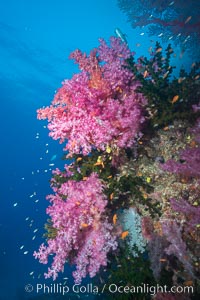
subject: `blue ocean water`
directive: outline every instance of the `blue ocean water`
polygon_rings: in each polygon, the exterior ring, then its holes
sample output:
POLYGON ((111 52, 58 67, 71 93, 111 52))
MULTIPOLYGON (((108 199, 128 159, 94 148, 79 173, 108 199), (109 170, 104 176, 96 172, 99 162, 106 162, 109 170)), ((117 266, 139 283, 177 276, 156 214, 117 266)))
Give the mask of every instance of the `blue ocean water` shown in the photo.
MULTIPOLYGON (((36 117, 36 110, 43 106, 49 105, 56 89, 60 86, 63 79, 69 78, 77 71, 77 67, 68 57, 70 52, 78 48, 87 52, 98 45, 98 37, 107 39, 114 34, 116 26, 126 33, 130 48, 140 55, 146 55, 151 44, 150 39, 143 28, 133 30, 118 6, 116 0, 93 1, 39 0, 9 0, 0 2, 0 87, 1 91, 0 162, 1 169, 0 202, 0 300, 8 300, 39 299, 39 294, 25 292, 26 284, 47 283, 52 281, 44 281, 43 274, 47 267, 40 264, 34 258, 32 254, 44 240, 42 236, 44 232, 43 228, 46 218, 45 210, 47 206, 46 195, 51 192, 49 182, 53 166, 62 168, 62 145, 48 137, 48 131, 45 127, 47 122, 38 121, 36 117)), ((176 64, 179 68, 183 63, 186 67, 191 63, 191 59, 187 57, 182 61, 177 59, 176 64)), ((67 284, 72 284, 71 269, 67 266, 63 277, 69 277, 67 284)), ((58 299, 49 294, 47 299, 58 299)))

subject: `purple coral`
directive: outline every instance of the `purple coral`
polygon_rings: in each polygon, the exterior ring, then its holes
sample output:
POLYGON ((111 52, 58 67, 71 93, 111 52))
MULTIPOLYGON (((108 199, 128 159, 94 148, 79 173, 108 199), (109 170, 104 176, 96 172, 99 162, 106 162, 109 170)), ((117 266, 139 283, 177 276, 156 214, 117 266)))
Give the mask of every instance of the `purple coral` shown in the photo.
POLYGON ((200 177, 200 147, 196 148, 190 148, 188 147, 184 150, 180 151, 180 160, 183 162, 176 162, 175 160, 171 159, 161 166, 163 170, 180 175, 186 176, 189 177, 200 177))
POLYGON ((191 129, 191 132, 194 136, 194 146, 192 147, 188 146, 183 150, 179 153, 180 160, 179 162, 172 159, 168 160, 166 163, 161 165, 161 168, 166 171, 180 175, 190 177, 200 177, 200 119, 198 119, 196 124, 194 128, 191 129))
POLYGON ((55 280, 60 272, 64 272, 64 265, 67 260, 76 265, 77 270, 73 273, 76 283, 80 283, 82 278, 88 274, 92 277, 98 272, 100 267, 107 265, 107 254, 111 249, 115 249, 117 245, 115 238, 112 234, 112 227, 103 215, 107 202, 102 190, 103 186, 96 173, 92 173, 86 180, 78 182, 73 180, 69 180, 58 188, 55 195, 49 195, 48 198, 52 204, 46 209, 51 218, 53 228, 57 230, 56 237, 48 239, 48 246, 42 244, 38 252, 34 252, 34 256, 43 264, 47 264, 49 255, 54 254, 53 262, 45 276, 47 278, 51 277, 55 280))
POLYGON ((177 223, 175 220, 171 220, 165 219, 163 220, 162 221, 162 230, 163 234, 167 240, 170 244, 165 250, 166 254, 176 256, 178 259, 183 265, 189 274, 193 277, 193 268, 190 262, 190 258, 188 254, 189 253, 185 242, 183 241, 181 232, 181 228, 177 223))
POLYGON ((170 203, 173 210, 177 212, 182 213, 185 215, 187 224, 187 230, 191 230, 196 229, 196 227, 199 223, 200 225, 200 206, 196 207, 191 205, 188 201, 184 199, 180 199, 178 200, 174 198, 172 198, 171 200, 170 198, 170 203))

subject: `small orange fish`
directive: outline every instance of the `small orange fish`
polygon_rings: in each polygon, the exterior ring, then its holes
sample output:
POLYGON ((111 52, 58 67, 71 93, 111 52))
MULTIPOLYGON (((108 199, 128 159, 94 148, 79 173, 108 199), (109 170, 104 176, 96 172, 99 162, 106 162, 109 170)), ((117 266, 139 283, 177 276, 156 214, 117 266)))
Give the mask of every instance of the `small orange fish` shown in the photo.
POLYGON ((80 202, 78 201, 74 203, 77 205, 80 205, 80 202))
POLYGON ((184 284, 183 282, 184 286, 192 286, 193 285, 193 281, 191 280, 187 280, 189 281, 185 281, 184 284))
POLYGON ((97 162, 93 165, 96 166, 102 165, 102 162, 97 162))
POLYGON ((192 16, 190 16, 185 20, 185 24, 189 22, 191 20, 192 16))
POLYGON ((182 84, 182 82, 185 78, 180 77, 178 80, 179 85, 181 82, 182 84))
POLYGON ((156 52, 157 53, 161 52, 162 51, 162 47, 161 47, 157 49, 156 52))
POLYGON ((148 198, 148 195, 145 193, 143 193, 143 198, 146 199, 148 198))
POLYGON ((82 160, 82 157, 78 157, 76 161, 78 162, 82 160))
POLYGON ((115 225, 117 221, 117 214, 114 214, 113 219, 113 224, 115 225))
POLYGON ((143 75, 144 78, 146 78, 148 74, 148 71, 146 69, 143 75))
POLYGON ((111 175, 106 178, 108 179, 112 178, 112 175, 111 175))
POLYGON ((119 87, 117 87, 116 90, 116 92, 122 93, 122 89, 119 87))
POLYGON ((111 201, 113 199, 114 193, 111 193, 109 197, 111 201))
POLYGON ((87 228, 88 226, 88 224, 84 223, 82 223, 81 226, 83 228, 87 228))
POLYGON ((76 141, 74 139, 71 144, 71 148, 72 146, 74 148, 76 144, 76 141))
POLYGON ((85 182, 88 178, 89 177, 83 177, 83 179, 85 182))
POLYGON ((172 100, 171 103, 173 104, 178 101, 179 97, 179 95, 175 95, 172 100))
POLYGON ((168 71, 163 75, 163 79, 167 78, 167 77, 169 73, 169 71, 168 71))
POLYGON ((168 131, 169 130, 169 126, 165 126, 163 129, 164 131, 168 131))
POLYGON ((162 258, 161 257, 160 262, 166 262, 167 260, 162 258))
POLYGON ((96 116, 96 112, 95 111, 91 111, 93 112, 90 112, 90 115, 91 117, 96 116))
POLYGON ((190 147, 194 148, 198 145, 196 141, 194 140, 192 140, 189 145, 190 145, 190 147))
POLYGON ((121 238, 124 239, 128 236, 129 232, 127 231, 125 231, 121 233, 121 238))

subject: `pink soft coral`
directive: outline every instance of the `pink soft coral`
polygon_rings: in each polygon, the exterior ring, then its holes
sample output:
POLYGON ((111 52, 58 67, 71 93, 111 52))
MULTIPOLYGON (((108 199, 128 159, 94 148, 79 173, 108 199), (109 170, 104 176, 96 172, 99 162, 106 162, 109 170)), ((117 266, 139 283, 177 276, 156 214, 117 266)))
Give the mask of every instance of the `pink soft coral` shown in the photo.
POLYGON ((48 198, 53 204, 47 208, 47 213, 51 216, 52 225, 57 231, 56 238, 48 240, 48 246, 42 244, 38 252, 34 252, 34 256, 42 263, 47 264, 49 254, 55 254, 52 265, 47 274, 45 274, 46 278, 53 277, 54 281, 57 277, 59 272, 63 272, 66 261, 67 260, 76 265, 77 269, 74 273, 75 282, 80 283, 82 278, 88 274, 92 277, 98 272, 100 267, 107 265, 107 254, 111 248, 115 249, 117 245, 114 236, 111 235, 112 227, 103 215, 107 202, 102 191, 102 184, 96 173, 92 173, 86 180, 78 182, 73 180, 70 180, 64 183, 57 190, 56 195, 49 195, 48 198))
POLYGON ((48 118, 49 123, 50 135, 53 139, 59 139, 61 143, 67 141, 65 150, 69 150, 70 154, 77 153, 82 153, 85 155, 91 152, 92 148, 104 150, 107 145, 114 145, 120 147, 131 147, 141 128, 141 124, 144 120, 143 112, 143 108, 146 104, 146 100, 142 94, 137 92, 138 82, 134 81, 132 72, 126 68, 126 61, 132 54, 125 44, 113 36, 110 40, 110 47, 102 38, 100 41, 100 46, 91 52, 89 56, 79 50, 74 51, 71 56, 79 65, 81 72, 73 76, 72 80, 65 80, 62 87, 57 92, 51 106, 44 108, 38 110, 38 118, 43 119, 48 118))

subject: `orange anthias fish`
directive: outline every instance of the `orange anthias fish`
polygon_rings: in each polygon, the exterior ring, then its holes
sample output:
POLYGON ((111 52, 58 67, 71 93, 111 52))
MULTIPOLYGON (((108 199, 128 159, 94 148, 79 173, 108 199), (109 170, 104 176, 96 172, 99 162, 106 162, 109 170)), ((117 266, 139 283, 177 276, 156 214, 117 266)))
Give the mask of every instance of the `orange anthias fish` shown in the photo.
POLYGON ((129 232, 127 231, 125 231, 121 233, 121 238, 124 239, 128 236, 129 232))
POLYGON ((175 95, 172 100, 171 103, 173 104, 178 101, 179 97, 179 95, 175 95))
POLYGON ((167 260, 163 258, 162 259, 161 257, 160 262, 166 262, 167 260))
POLYGON ((144 78, 146 78, 148 74, 148 71, 146 69, 143 75, 144 78))
POLYGON ((83 228, 87 228, 88 226, 88 224, 84 223, 82 223, 81 226, 83 228))
POLYGON ((182 84, 182 81, 186 78, 184 77, 180 77, 178 80, 179 85, 181 82, 182 84))
POLYGON ((115 225, 117 221, 117 214, 114 214, 113 219, 113 224, 115 225))
POLYGON ((82 157, 78 157, 76 161, 78 162, 82 160, 82 157))
POLYGON ((157 53, 161 52, 162 50, 161 46, 160 48, 157 49, 156 52, 157 53))
POLYGON ((111 193, 109 197, 111 201, 113 199, 114 193, 111 193))

